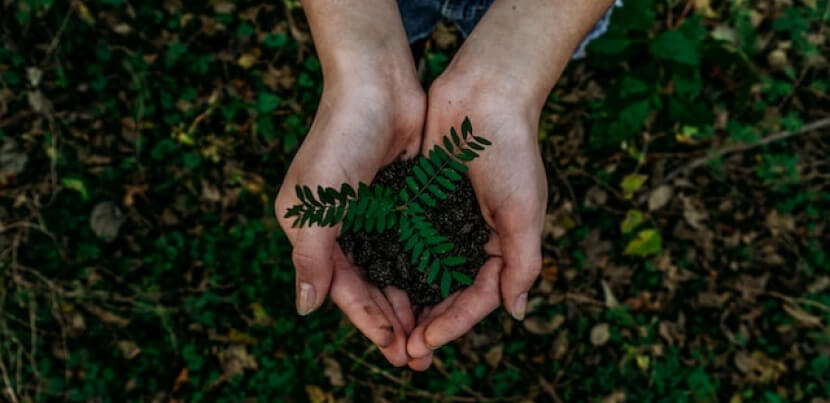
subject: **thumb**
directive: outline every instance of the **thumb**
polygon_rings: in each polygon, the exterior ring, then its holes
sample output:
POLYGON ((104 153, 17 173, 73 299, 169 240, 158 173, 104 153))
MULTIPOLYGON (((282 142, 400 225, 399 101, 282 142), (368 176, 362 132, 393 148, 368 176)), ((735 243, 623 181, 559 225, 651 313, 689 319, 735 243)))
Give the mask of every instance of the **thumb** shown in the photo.
POLYGON ((296 282, 296 303, 298 315, 306 315, 316 310, 324 301, 328 293, 332 278, 334 264, 333 260, 335 244, 335 232, 330 228, 306 228, 296 233, 292 255, 292 260, 295 268, 296 282))
POLYGON ((505 267, 501 274, 501 292, 505 308, 516 320, 522 320, 526 314, 527 298, 528 292, 541 270, 541 236, 532 230, 526 228, 517 232, 506 233, 502 238, 502 248, 505 267))

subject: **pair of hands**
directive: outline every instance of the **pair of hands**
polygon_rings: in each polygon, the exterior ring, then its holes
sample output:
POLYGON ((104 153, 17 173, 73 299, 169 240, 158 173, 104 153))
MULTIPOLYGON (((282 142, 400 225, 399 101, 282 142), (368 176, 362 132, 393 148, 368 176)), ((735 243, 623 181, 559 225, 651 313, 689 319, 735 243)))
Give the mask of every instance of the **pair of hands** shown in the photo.
POLYGON ((485 71, 458 71, 450 67, 432 86, 427 97, 414 75, 379 75, 368 82, 364 76, 358 83, 347 77, 342 81, 326 83, 318 111, 309 133, 289 169, 276 201, 276 213, 294 248, 292 256, 296 271, 298 312, 304 316, 320 306, 328 294, 358 329, 373 342, 394 366, 408 365, 415 370, 425 370, 430 366, 434 350, 464 334, 502 303, 517 320, 524 318, 528 291, 541 269, 540 238, 547 194, 546 179, 536 140, 538 112, 518 102, 505 81, 490 85, 485 71), (491 140, 494 146, 470 164, 469 175, 484 217, 493 232, 485 249, 490 256, 470 287, 451 295, 436 306, 424 308, 417 317, 404 291, 391 287, 381 290, 366 280, 360 269, 351 263, 336 242, 339 228, 291 228, 290 221, 283 218, 287 208, 298 202, 293 190, 296 183, 337 187, 342 183, 370 182, 382 167, 400 158, 411 158, 431 148, 454 126, 458 126, 465 116, 470 116, 475 133, 491 140))

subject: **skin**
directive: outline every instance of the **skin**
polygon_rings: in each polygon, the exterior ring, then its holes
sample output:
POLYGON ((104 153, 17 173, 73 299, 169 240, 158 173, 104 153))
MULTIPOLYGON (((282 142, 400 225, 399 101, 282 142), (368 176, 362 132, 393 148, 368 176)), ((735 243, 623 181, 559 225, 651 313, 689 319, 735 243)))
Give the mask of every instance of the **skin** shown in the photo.
POLYGON ((366 337, 376 344, 391 364, 423 371, 430 366, 434 350, 461 336, 501 304, 517 319, 524 319, 528 291, 541 270, 541 231, 547 199, 547 184, 536 138, 543 103, 580 41, 614 1, 530 0, 496 0, 426 96, 418 83, 396 2, 390 0, 310 1, 303 2, 323 69, 325 86, 317 115, 308 135, 288 171, 276 201, 276 213, 294 248, 293 259, 296 270, 298 314, 307 314, 320 307, 327 294, 366 337), (466 115, 472 119, 474 132, 493 141, 493 146, 471 163, 469 173, 481 210, 493 233, 485 249, 492 256, 481 269, 472 286, 421 312, 417 320, 404 292, 391 288, 380 290, 366 281, 358 268, 351 264, 336 242, 338 228, 293 228, 282 217, 287 209, 298 202, 293 190, 296 183, 338 187, 342 183, 370 182, 380 168, 398 158, 408 158, 431 148, 451 126, 458 126, 466 115))

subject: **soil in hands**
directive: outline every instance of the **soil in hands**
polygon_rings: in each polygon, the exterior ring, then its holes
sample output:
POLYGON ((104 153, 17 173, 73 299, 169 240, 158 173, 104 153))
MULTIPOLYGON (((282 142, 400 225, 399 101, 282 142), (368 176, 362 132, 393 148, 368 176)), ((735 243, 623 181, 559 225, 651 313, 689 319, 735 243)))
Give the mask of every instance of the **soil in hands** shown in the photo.
MULTIPOLYGON (((404 245, 397 240, 397 232, 388 230, 382 233, 347 232, 338 239, 340 246, 356 265, 364 269, 369 280, 380 288, 391 285, 403 290, 408 294, 411 304, 419 306, 431 306, 441 301, 441 297, 438 278, 431 285, 426 282, 427 269, 423 272, 417 270, 417 264, 410 264, 410 252, 404 250, 404 245)), ((447 200, 437 200, 437 206, 433 208, 422 204, 426 211, 426 217, 442 235, 446 236, 455 246, 452 254, 466 258, 466 263, 453 269, 474 277, 488 257, 484 250, 484 246, 489 236, 489 229, 483 218, 471 184, 468 178, 464 177, 455 191, 449 194, 447 200)), ((394 162, 377 173, 374 183, 390 187, 397 192, 405 185, 404 178, 411 173, 415 164, 414 160, 394 162)), ((467 286, 454 280, 451 293, 467 286)))

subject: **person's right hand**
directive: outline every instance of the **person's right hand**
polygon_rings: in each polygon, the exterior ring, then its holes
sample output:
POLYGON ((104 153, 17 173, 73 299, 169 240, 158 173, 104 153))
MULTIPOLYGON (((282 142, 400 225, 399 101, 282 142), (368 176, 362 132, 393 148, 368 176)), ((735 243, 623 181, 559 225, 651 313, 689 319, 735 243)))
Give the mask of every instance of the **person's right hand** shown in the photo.
POLYGON ((294 248, 292 257, 296 272, 296 302, 299 315, 306 315, 318 308, 329 293, 332 299, 358 329, 373 342, 393 365, 400 366, 407 364, 406 340, 414 326, 414 315, 406 293, 391 287, 381 290, 367 281, 358 268, 349 262, 336 241, 340 226, 292 228, 293 219, 284 219, 287 209, 298 202, 294 185, 322 186, 338 188, 345 182, 356 188, 359 182, 370 183, 380 168, 398 159, 413 157, 419 152, 426 102, 425 95, 415 76, 414 69, 404 76, 354 73, 342 80, 332 79, 327 80, 315 119, 306 138, 286 174, 275 203, 276 215, 294 248))

